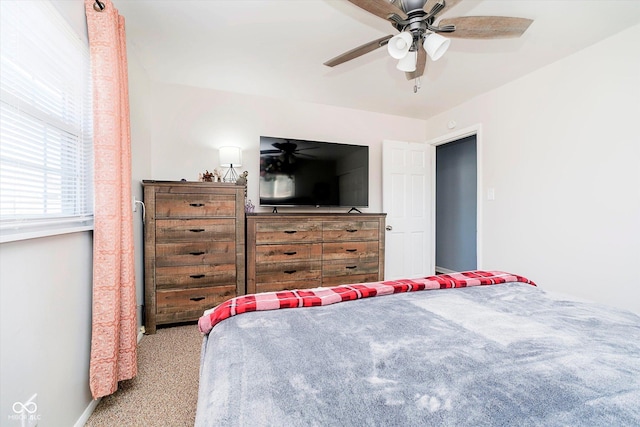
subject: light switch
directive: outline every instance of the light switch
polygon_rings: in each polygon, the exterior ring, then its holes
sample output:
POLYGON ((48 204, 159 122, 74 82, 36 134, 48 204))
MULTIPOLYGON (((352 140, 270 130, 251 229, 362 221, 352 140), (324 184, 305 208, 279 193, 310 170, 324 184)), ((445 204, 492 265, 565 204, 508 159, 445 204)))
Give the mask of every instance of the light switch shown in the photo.
POLYGON ((495 200, 495 189, 493 188, 489 188, 487 192, 487 200, 495 200))

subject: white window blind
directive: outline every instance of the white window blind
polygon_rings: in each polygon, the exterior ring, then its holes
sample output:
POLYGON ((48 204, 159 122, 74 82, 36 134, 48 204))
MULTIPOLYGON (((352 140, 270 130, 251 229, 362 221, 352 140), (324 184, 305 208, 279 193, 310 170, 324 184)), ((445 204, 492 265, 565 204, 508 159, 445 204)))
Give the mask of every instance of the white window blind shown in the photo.
POLYGON ((93 172, 92 136, 91 82, 88 45, 73 30, 48 0, 34 1, 0 1, 0 43, 1 47, 0 84, 0 233, 3 241, 89 228, 93 219, 92 176, 93 172))

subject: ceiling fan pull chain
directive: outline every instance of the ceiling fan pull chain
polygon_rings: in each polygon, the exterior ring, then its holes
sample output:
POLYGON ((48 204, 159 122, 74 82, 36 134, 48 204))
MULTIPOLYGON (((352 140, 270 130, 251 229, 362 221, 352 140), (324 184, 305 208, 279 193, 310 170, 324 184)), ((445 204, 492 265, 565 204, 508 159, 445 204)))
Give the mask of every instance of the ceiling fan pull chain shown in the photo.
POLYGON ((416 77, 414 81, 414 93, 418 93, 416 92, 421 88, 420 83, 420 77, 416 77))

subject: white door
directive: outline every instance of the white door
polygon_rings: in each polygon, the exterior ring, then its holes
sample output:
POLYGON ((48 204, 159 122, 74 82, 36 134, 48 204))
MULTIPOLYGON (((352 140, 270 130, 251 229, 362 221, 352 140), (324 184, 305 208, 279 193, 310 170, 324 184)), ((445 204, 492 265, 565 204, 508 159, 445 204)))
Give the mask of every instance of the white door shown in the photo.
POLYGON ((387 229, 385 237, 385 280, 426 276, 434 274, 431 249, 432 243, 431 235, 432 228, 431 213, 432 187, 431 183, 432 147, 426 144, 395 141, 384 141, 382 154, 383 210, 387 215, 386 221, 387 229))

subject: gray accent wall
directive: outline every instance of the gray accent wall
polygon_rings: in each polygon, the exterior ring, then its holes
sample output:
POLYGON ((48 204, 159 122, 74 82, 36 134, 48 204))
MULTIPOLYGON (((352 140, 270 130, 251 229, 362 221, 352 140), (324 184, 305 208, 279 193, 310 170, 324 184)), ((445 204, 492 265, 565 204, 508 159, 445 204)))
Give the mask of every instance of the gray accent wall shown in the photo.
POLYGON ((477 165, 476 136, 472 135, 456 141, 441 145, 436 147, 436 271, 439 267, 449 270, 460 271, 477 269, 477 253, 476 241, 477 213, 477 165))

